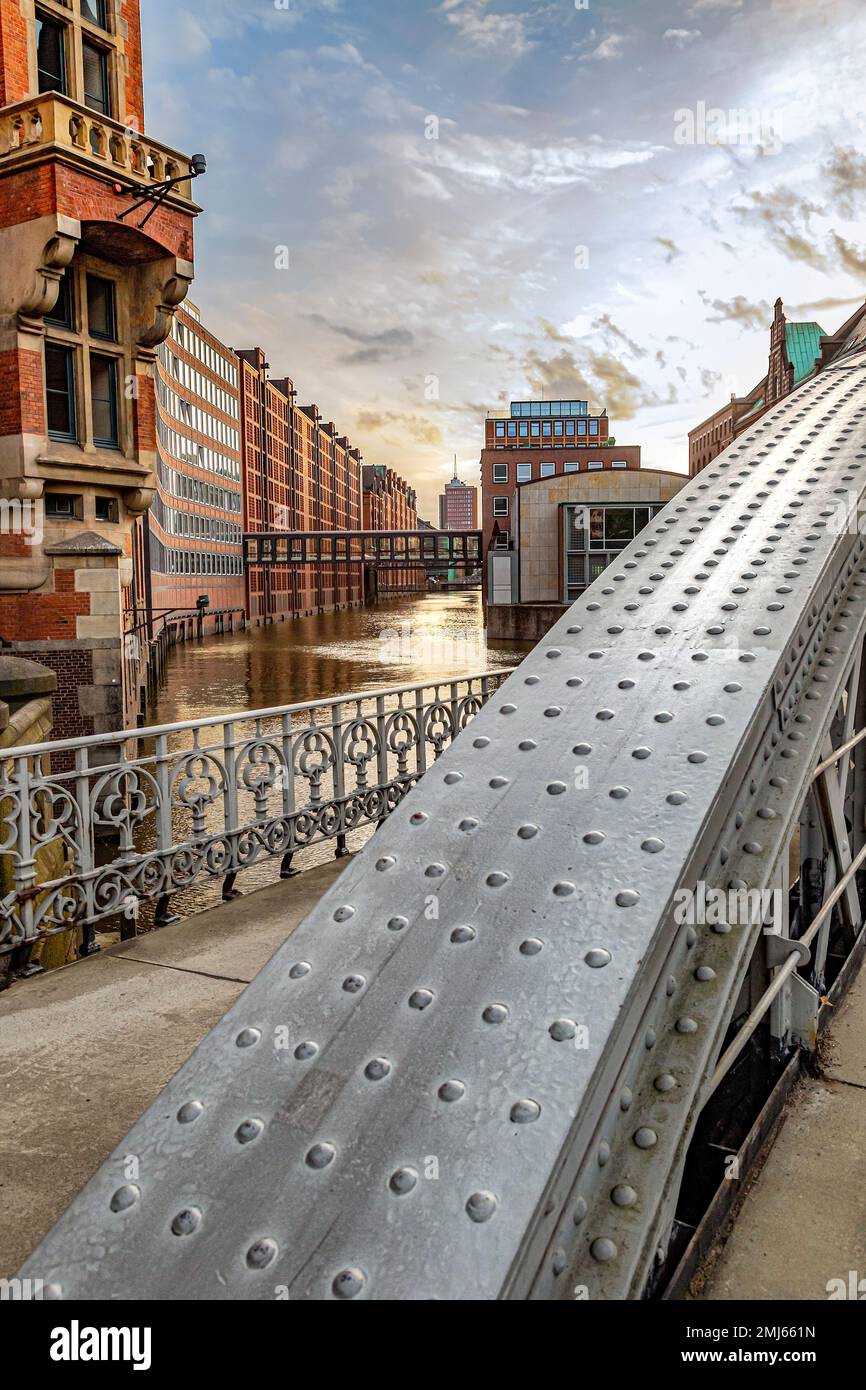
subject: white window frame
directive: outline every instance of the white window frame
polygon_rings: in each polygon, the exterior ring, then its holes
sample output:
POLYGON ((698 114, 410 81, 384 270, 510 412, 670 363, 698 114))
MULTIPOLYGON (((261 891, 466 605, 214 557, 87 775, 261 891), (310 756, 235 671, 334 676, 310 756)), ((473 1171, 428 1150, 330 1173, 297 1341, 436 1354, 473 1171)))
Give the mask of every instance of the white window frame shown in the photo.
POLYGON ((509 516, 509 501, 508 497, 493 497, 493 513, 494 517, 505 516, 509 516))

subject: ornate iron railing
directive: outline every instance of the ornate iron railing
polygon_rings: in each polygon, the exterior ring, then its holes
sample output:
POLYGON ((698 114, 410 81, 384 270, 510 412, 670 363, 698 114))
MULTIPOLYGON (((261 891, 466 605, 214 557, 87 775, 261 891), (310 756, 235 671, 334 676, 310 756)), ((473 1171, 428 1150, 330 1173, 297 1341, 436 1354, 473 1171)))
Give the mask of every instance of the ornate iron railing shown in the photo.
POLYGON ((157 900, 156 923, 167 922, 170 896, 206 876, 223 878, 223 898, 234 897, 237 872, 268 856, 281 856, 281 876, 294 874, 293 854, 317 841, 335 840, 338 856, 347 853, 346 838, 353 831, 380 823, 486 702, 510 672, 499 670, 458 679, 119 733, 12 749, 0 764, 0 855, 12 865, 4 880, 14 885, 0 900, 0 955, 74 926, 85 926, 84 951, 90 948, 94 924, 120 914, 134 921, 138 903, 157 900))

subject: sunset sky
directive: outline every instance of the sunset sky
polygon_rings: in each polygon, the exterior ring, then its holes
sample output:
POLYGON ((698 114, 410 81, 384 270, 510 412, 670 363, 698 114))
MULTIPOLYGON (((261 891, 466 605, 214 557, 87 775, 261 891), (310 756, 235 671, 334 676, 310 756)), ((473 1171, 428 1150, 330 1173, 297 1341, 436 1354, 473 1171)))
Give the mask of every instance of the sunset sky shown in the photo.
POLYGON ((765 373, 773 301, 781 294, 790 318, 815 319, 831 332, 866 298, 866 4, 859 0, 466 0, 143 0, 148 133, 188 153, 205 151, 210 171, 195 187, 205 211, 197 224, 195 300, 207 325, 232 347, 264 346, 274 374, 294 377, 301 403, 315 401, 373 462, 389 463, 417 486, 421 513, 435 521, 437 495, 456 455, 462 478, 476 483, 484 415, 531 396, 580 397, 608 410, 618 442, 642 444, 647 465, 685 471, 688 429, 765 373), (701 102, 717 142, 702 144, 701 102))

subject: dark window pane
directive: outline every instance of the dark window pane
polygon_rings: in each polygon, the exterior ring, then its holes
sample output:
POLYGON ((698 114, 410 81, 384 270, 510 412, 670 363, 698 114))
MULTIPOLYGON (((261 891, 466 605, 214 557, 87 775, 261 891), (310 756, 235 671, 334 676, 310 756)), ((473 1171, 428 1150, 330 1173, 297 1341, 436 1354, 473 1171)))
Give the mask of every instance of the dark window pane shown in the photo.
POLYGON ((104 28, 106 27, 106 19, 105 0, 81 0, 81 11, 82 17, 104 28))
POLYGON ((114 304, 114 287, 113 283, 99 277, 87 275, 88 326, 90 335, 113 340, 116 336, 114 304))
POLYGON ((108 86, 108 66, 105 51, 94 45, 84 41, 83 48, 84 74, 84 93, 85 105, 106 115, 110 114, 108 86))
POLYGON ((38 84, 40 92, 53 91, 66 92, 64 36, 64 26, 37 15, 37 50, 38 84))
POLYGON ((50 493, 45 496, 45 513, 47 517, 59 519, 73 519, 76 514, 76 498, 71 495, 50 493))
POLYGON ((73 380, 73 354, 71 348, 47 343, 45 350, 47 427, 51 436, 73 440, 75 434, 75 422, 73 380))
POLYGON ((606 538, 608 542, 631 541, 634 537, 634 513, 632 509, 607 508, 605 513, 606 531, 606 538))
POLYGON ((114 359, 91 353, 90 359, 91 391, 94 444, 105 447, 117 447, 118 441, 116 389, 116 364, 114 359))
POLYGON ((45 315, 45 321, 71 330, 73 326, 73 312, 71 275, 64 274, 61 278, 57 302, 53 309, 45 315))

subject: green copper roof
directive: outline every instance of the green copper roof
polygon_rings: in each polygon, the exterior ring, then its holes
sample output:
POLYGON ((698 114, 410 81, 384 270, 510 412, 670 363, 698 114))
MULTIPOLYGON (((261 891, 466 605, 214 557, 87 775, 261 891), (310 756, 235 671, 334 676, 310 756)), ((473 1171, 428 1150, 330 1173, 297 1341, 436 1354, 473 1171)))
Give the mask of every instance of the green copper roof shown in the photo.
POLYGON ((794 368, 794 384, 800 383, 812 370, 820 351, 820 338, 826 335, 825 330, 816 322, 786 323, 786 342, 788 357, 794 368))

